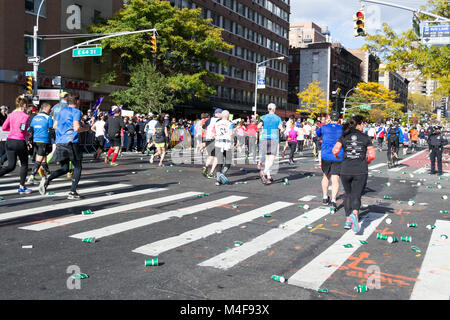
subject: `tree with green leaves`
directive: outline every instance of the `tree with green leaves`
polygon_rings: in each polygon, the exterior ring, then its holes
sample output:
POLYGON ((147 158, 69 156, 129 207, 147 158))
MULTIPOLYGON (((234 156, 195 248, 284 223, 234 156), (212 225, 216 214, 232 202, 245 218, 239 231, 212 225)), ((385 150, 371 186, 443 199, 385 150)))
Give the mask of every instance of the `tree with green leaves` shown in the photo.
POLYGON ((320 86, 320 81, 314 81, 309 83, 308 87, 300 93, 296 94, 300 99, 303 106, 300 108, 300 112, 310 113, 312 117, 317 117, 325 115, 329 113, 333 102, 327 101, 326 94, 320 86))
MULTIPOLYGON (((225 78, 221 75, 212 73, 207 70, 206 63, 226 64, 216 56, 216 51, 228 51, 233 47, 222 39, 222 29, 217 28, 211 24, 211 19, 201 19, 201 9, 180 9, 171 5, 169 1, 153 0, 132 0, 127 4, 105 23, 90 26, 90 32, 97 33, 109 33, 149 29, 155 28, 157 32, 157 52, 153 54, 150 42, 150 34, 143 33, 109 38, 101 41, 105 51, 111 51, 120 57, 120 63, 128 66, 132 66, 150 61, 156 66, 156 70, 165 76, 167 86, 183 100, 200 99, 206 100, 208 96, 215 94, 215 85, 225 78)), ((102 77, 101 81, 108 83, 114 82, 119 75, 120 65, 102 77)))
POLYGON ((354 114, 360 114, 369 118, 370 121, 374 122, 384 120, 390 118, 401 118, 403 114, 402 110, 403 104, 394 101, 398 98, 398 94, 394 91, 387 88, 383 85, 375 82, 359 82, 355 91, 346 101, 346 112, 345 117, 350 118, 354 114), (362 105, 370 105, 372 109, 368 110, 358 108, 362 105))
MULTIPOLYGON (((441 96, 450 96, 450 50, 449 46, 442 46, 428 45, 421 43, 419 37, 413 28, 398 34, 386 23, 383 23, 383 30, 380 34, 368 35, 365 39, 367 43, 362 48, 378 55, 385 61, 387 70, 391 71, 395 71, 411 69, 420 71, 421 76, 424 80, 429 79, 438 80, 440 84, 435 93, 441 96)), ((447 0, 428 0, 427 5, 420 8, 422 9, 447 18, 450 18, 449 4, 447 0)), ((423 21, 434 19, 423 14, 418 14, 418 20, 423 21)))
POLYGON ((130 88, 126 90, 115 91, 111 95, 113 100, 118 104, 122 105, 126 104, 132 110, 138 113, 142 113, 146 114, 150 112, 159 113, 173 109, 173 107, 178 101, 171 92, 171 88, 168 86, 166 77, 164 75, 157 71, 155 66, 149 62, 144 62, 142 63, 131 67, 130 88))

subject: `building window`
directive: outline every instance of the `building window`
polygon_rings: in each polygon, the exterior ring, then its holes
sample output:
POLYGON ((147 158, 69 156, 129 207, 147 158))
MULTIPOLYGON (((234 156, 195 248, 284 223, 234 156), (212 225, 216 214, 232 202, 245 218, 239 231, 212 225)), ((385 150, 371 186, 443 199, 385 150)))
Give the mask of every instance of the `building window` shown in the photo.
MULTIPOLYGON (((42 1, 45 1, 43 0, 25 0, 25 11, 31 13, 37 14, 39 7, 42 1)), ((46 4, 44 3, 41 8, 40 15, 41 16, 45 17, 46 13, 46 4)))
MULTIPOLYGON (((33 37, 30 35, 25 35, 24 38, 24 54, 27 56, 32 56, 34 55, 33 44, 33 37)), ((41 57, 45 56, 44 55, 44 44, 43 40, 38 38, 37 45, 37 55, 41 57)))

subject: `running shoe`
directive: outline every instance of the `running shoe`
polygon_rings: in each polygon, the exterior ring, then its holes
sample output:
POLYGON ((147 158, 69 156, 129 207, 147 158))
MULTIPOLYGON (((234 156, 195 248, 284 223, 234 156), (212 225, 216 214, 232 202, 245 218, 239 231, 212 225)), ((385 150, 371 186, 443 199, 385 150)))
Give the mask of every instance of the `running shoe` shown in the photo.
POLYGON ((332 201, 331 202, 331 206, 334 210, 336 213, 337 209, 337 203, 332 201))
POLYGON ((207 178, 210 179, 216 179, 215 175, 212 173, 211 173, 207 175, 207 178))
POLYGON ((48 187, 48 181, 47 177, 44 176, 41 180, 39 186, 39 192, 41 195, 45 195, 47 187, 48 187))
POLYGON ((22 195, 23 194, 28 194, 32 193, 32 190, 25 187, 23 188, 21 188, 19 186, 18 193, 22 195))
POLYGON ((329 196, 325 199, 323 199, 323 204, 328 205, 330 202, 330 197, 329 196))
POLYGON ((207 177, 207 169, 208 168, 204 167, 202 169, 202 175, 205 177, 207 177))
POLYGON ((115 167, 119 165, 118 163, 114 162, 115 163, 111 163, 111 166, 115 167))
POLYGON ((78 200, 82 197, 76 192, 69 192, 67 199, 70 200, 78 200))
POLYGON ((350 220, 346 220, 344 227, 344 229, 351 229, 352 226, 352 222, 350 220))
POLYGON ((227 177, 222 173, 220 173, 218 179, 219 177, 220 182, 222 182, 224 184, 229 184, 229 181, 227 177))
POLYGON ((107 164, 109 163, 109 157, 105 157, 104 161, 106 165, 107 164))
POLYGON ((260 175, 261 181, 263 184, 267 184, 267 181, 265 176, 263 172, 261 170, 259 174, 260 175))
POLYGON ((34 176, 31 175, 26 182, 26 184, 30 185, 34 185, 35 183, 35 181, 34 176))
POLYGON ((358 218, 356 214, 355 213, 351 213, 349 217, 350 217, 352 225, 352 230, 356 233, 358 233, 360 231, 360 227, 358 222, 358 218))
POLYGON ((164 167, 165 165, 161 163, 160 164, 159 162, 158 167, 164 167))

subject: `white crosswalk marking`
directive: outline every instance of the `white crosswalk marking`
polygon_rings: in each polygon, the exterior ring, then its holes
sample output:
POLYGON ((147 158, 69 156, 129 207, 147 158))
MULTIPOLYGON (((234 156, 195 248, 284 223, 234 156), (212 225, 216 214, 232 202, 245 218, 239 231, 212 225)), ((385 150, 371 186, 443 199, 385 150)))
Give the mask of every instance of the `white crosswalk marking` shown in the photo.
POLYGON ((104 196, 74 201, 70 201, 62 203, 49 205, 45 206, 26 209, 0 214, 0 221, 32 215, 49 211, 64 209, 75 207, 88 205, 92 205, 96 203, 103 202, 142 195, 167 190, 166 188, 151 188, 142 190, 111 195, 112 196, 104 196))
POLYGON ((410 297, 411 300, 450 300, 450 261, 449 257, 450 249, 450 239, 441 239, 442 234, 450 236, 450 221, 437 220, 435 224, 436 228, 433 229, 426 253, 422 264, 418 278, 420 280, 415 283, 414 288, 410 297))
POLYGON ((399 165, 393 168, 387 170, 391 172, 396 172, 406 168, 408 166, 401 165, 399 165))
POLYGON ((301 201, 310 201, 315 198, 317 197, 314 195, 308 195, 303 197, 297 200, 301 201))
MULTIPOLYGON (((18 198, 10 199, 0 202, 0 206, 10 205, 10 204, 41 200, 43 199, 61 197, 67 197, 69 191, 65 192, 57 192, 52 195, 27 196, 18 198)), ((123 184, 114 184, 112 185, 104 186, 100 186, 89 188, 83 188, 76 191, 81 195, 87 195, 93 193, 105 191, 110 191, 127 187, 131 187, 131 185, 123 184)))
POLYGON ((327 249, 288 279, 288 284, 294 285, 309 289, 318 290, 325 281, 361 246, 360 240, 366 240, 373 233, 375 229, 383 220, 388 214, 384 214, 369 212, 363 220, 360 233, 355 235, 352 230, 347 231, 343 236, 327 249), (345 244, 350 244, 354 247, 350 248, 344 247, 345 244))
POLYGON ((256 209, 233 217, 195 229, 189 231, 174 237, 168 238, 142 246, 133 250, 133 252, 152 256, 156 256, 161 253, 189 243, 216 233, 216 232, 225 230, 253 220, 261 217, 265 214, 274 212, 292 205, 292 203, 282 202, 275 202, 275 203, 261 207, 256 209))
POLYGON ((94 237, 97 239, 141 227, 163 221, 175 217, 180 218, 183 216, 214 208, 223 205, 237 202, 246 198, 247 197, 233 196, 229 196, 229 197, 200 204, 167 212, 129 221, 122 223, 112 225, 102 228, 72 235, 69 237, 81 239, 88 237, 94 237))
MULTIPOLYGON (((6 183, 2 183, 0 184, 0 188, 9 187, 18 187, 19 182, 20 178, 17 178, 15 182, 6 183)), ((69 181, 68 179, 64 178, 58 178, 52 181, 55 181, 53 182, 60 181, 69 181)), ((5 181, 1 178, 0 178, 2 182, 5 181)), ((38 182, 41 180, 35 180, 38 182)), ((34 186, 30 186, 31 189, 34 186)), ((80 181, 80 182, 81 183, 83 180, 80 181)), ((1 194, 1 190, 0 192, 1 194)))
POLYGON ((271 230, 238 247, 236 247, 214 257, 199 264, 199 266, 209 266, 220 269, 227 269, 232 267, 242 261, 270 247, 274 244, 290 236, 303 229, 307 225, 309 225, 329 214, 330 210, 329 208, 321 207, 310 211, 282 224, 279 228, 271 230))
MULTIPOLYGON (((67 182, 55 184, 50 184, 47 190, 53 190, 58 188, 63 187, 71 186, 73 182, 69 181, 67 182)), ((0 190, 0 194, 1 196, 13 194, 18 194, 18 184, 17 187, 9 190, 3 190, 5 191, 0 190)), ((81 180, 78 185, 90 183, 94 183, 97 181, 87 180, 81 180)), ((38 186, 35 186, 35 187, 34 191, 33 188, 34 187, 28 187, 31 188, 33 190, 33 194, 35 192, 36 192, 38 186)))
POLYGON ((37 231, 40 231, 60 226, 64 226, 69 224, 98 218, 117 213, 135 209, 178 200, 196 196, 203 193, 197 192, 186 192, 178 194, 144 201, 132 203, 95 211, 94 214, 86 215, 75 215, 44 222, 22 227, 19 228, 21 229, 37 231))

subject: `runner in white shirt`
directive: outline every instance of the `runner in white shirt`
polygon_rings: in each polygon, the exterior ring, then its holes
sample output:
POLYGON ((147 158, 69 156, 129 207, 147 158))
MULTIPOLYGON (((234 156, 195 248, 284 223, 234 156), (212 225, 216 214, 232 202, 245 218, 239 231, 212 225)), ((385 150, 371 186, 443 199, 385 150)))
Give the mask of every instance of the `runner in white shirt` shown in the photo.
POLYGON ((225 110, 221 114, 221 119, 215 122, 213 129, 213 134, 215 138, 215 153, 217 160, 216 183, 217 186, 224 184, 229 184, 229 181, 226 175, 227 172, 231 166, 232 158, 233 135, 232 124, 229 120, 229 111, 225 110))
MULTIPOLYGON (((147 154, 148 156, 153 145, 155 145, 153 134, 155 127, 158 122, 156 119, 158 115, 153 115, 153 113, 149 116, 152 118, 146 125, 144 129, 144 133, 145 131, 147 136, 146 142, 146 146, 143 149, 143 153, 145 149, 147 152, 147 154)), ((156 153, 156 148, 155 151, 156 153)))
POLYGON ((305 121, 304 128, 303 126, 305 138, 305 146, 310 146, 311 144, 311 130, 312 128, 308 121, 305 121))
POLYGON ((100 159, 101 153, 103 152, 105 143, 105 118, 104 114, 99 115, 99 120, 95 122, 94 123, 91 128, 92 131, 95 132, 95 143, 97 150, 96 154, 94 154, 94 159, 100 159))

